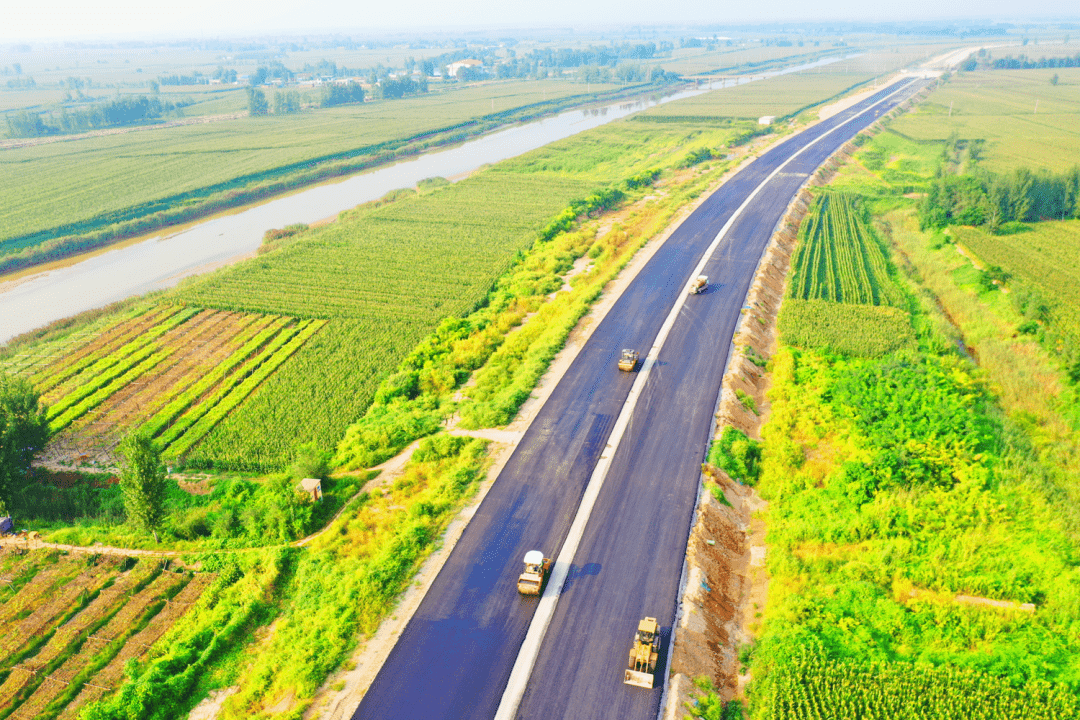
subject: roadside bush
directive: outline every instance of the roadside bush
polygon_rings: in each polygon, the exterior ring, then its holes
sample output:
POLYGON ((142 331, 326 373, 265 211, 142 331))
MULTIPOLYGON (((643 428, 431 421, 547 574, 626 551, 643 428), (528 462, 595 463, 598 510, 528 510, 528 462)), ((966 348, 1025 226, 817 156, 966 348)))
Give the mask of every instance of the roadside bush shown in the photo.
POLYGON ((719 439, 714 442, 708 453, 708 462, 722 469, 732 478, 748 485, 754 485, 760 477, 761 470, 760 465, 762 454, 761 443, 750 439, 745 433, 731 426, 724 426, 719 439))

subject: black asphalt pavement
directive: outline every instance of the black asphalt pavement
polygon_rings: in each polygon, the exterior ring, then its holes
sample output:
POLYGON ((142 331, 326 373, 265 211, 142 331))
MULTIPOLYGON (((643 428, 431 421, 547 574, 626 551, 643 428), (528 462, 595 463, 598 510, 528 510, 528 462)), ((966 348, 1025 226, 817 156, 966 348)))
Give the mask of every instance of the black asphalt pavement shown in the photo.
MULTIPOLYGON (((537 416, 485 498, 356 711, 354 719, 490 720, 494 715, 538 601, 519 596, 515 587, 524 553, 535 548, 556 558, 576 513, 585 488, 633 382, 634 374, 617 371, 616 360, 621 347, 649 348, 703 253, 728 219, 762 181, 793 154, 903 85, 899 82, 863 102, 777 145, 728 181, 687 218, 654 255, 601 322, 537 416)), ((593 511, 519 711, 521 718, 655 718, 662 693, 622 685, 622 675, 633 630, 641 616, 657 616, 667 639, 674 618, 677 591, 699 477, 728 350, 752 276, 775 225, 807 175, 841 145, 915 89, 911 82, 902 94, 827 136, 778 173, 738 218, 704 270, 711 280, 707 292, 688 299, 651 373, 593 511)))

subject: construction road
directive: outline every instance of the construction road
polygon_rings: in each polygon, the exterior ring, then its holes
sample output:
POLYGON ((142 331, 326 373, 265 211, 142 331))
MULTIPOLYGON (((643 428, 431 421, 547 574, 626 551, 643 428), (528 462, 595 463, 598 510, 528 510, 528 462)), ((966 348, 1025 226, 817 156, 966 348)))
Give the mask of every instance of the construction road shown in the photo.
POLYGON ((752 277, 771 234, 800 185, 838 147, 923 85, 907 78, 774 147, 730 179, 681 224, 639 273, 596 329, 536 417, 485 498, 352 717, 376 720, 489 720, 495 716, 539 600, 518 595, 515 584, 525 552, 535 549, 557 558, 594 470, 603 455, 611 464, 590 515, 516 711, 518 718, 613 718, 640 720, 657 717, 686 544, 716 402, 730 345, 752 277), (643 384, 619 445, 608 448, 610 435, 638 373, 620 372, 615 365, 621 347, 638 348, 644 358, 707 248, 745 202, 702 270, 711 279, 706 293, 686 298, 643 384), (655 690, 624 686, 623 672, 636 623, 646 615, 658 618, 665 636, 655 690))

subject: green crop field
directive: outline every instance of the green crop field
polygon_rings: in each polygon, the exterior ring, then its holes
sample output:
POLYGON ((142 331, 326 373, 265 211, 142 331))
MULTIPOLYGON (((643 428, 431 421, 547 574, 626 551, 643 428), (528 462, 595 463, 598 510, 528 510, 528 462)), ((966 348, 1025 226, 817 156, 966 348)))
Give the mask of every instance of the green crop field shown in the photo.
POLYGON ((960 73, 932 93, 914 112, 899 118, 890 126, 893 131, 919 141, 945 141, 952 135, 965 139, 981 139, 985 141, 980 164, 990 170, 1002 172, 1021 167, 1061 172, 1076 164, 1080 139, 1080 68, 1049 68, 1026 70, 989 70, 960 73), (1056 85, 1050 82, 1055 74, 1059 78, 1056 85))
POLYGON ((1038 293, 1038 302, 1049 309, 1047 320, 1069 337, 1073 346, 1080 347, 1080 220, 1046 221, 1024 225, 1017 233, 994 235, 980 228, 958 227, 953 230, 958 243, 971 250, 987 266, 997 266, 1038 293))
POLYGON ((831 192, 818 196, 800 229, 799 244, 793 256, 787 291, 779 324, 785 343, 801 347, 825 347, 852 355, 878 357, 914 344, 910 316, 905 307, 908 301, 893 276, 895 272, 885 255, 882 245, 869 225, 865 210, 855 195, 831 192))
POLYGON ((217 311, 169 305, 144 306, 118 317, 112 325, 99 326, 93 336, 72 336, 59 354, 54 345, 45 344, 0 362, 0 366, 28 377, 47 405, 51 434, 61 434, 61 444, 74 443, 83 455, 109 451, 119 435, 138 426, 148 432, 171 457, 182 456, 325 325, 326 321, 217 311))
MULTIPOLYGON (((400 100, 318 110, 290 115, 249 118, 160 129, 145 129, 119 134, 28 147, 0 149, 0 184, 6 189, 0 201, 0 254, 16 250, 35 240, 11 241, 69 223, 78 222, 226 182, 241 176, 256 175, 284 166, 354 150, 466 122, 482 116, 586 92, 583 85, 561 81, 503 82, 472 86, 400 100), (62 195, 66 202, 58 206, 53 199, 62 195)), ((230 111, 229 100, 212 111, 230 111)), ((592 92, 601 92, 613 86, 593 86, 592 92)))
POLYGON ((780 668, 775 701, 769 716, 775 720, 847 720, 855 717, 870 720, 889 720, 900 717, 922 720, 995 720, 999 718, 1023 718, 1031 720, 1053 720, 1080 714, 1080 704, 1075 696, 1060 687, 1034 681, 1020 688, 992 675, 971 671, 897 663, 882 665, 853 662, 830 662, 818 656, 798 659, 780 668))
POLYGON ((851 195, 828 193, 819 196, 800 230, 800 244, 792 259, 792 278, 787 296, 805 300, 817 299, 854 304, 904 306, 904 297, 890 276, 890 270, 882 247, 868 225, 864 210, 857 205, 857 198, 851 195))

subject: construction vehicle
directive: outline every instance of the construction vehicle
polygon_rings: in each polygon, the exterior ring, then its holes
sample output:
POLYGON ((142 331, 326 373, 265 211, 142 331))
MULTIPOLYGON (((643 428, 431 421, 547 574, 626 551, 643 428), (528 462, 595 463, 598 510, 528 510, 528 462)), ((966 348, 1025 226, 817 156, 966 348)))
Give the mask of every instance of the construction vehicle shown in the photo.
POLYGON ((688 287, 688 294, 701 294, 707 289, 709 280, 707 275, 700 275, 692 280, 688 287))
POLYGON ((542 551, 534 550, 526 553, 524 557, 524 571, 519 577, 517 585, 519 593, 526 595, 540 595, 550 572, 552 561, 544 557, 542 551))
POLYGON ((655 671, 659 653, 660 641, 659 627, 656 618, 646 617, 640 621, 634 639, 634 643, 630 651, 628 667, 624 675, 624 683, 649 689, 654 687, 655 671))
POLYGON ((622 349, 618 363, 618 368, 623 371, 633 371, 637 366, 639 355, 637 351, 632 349, 622 349))

